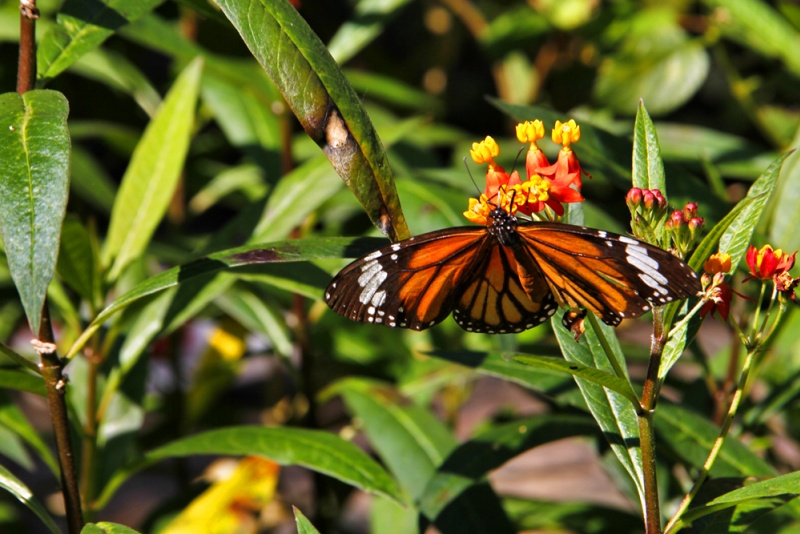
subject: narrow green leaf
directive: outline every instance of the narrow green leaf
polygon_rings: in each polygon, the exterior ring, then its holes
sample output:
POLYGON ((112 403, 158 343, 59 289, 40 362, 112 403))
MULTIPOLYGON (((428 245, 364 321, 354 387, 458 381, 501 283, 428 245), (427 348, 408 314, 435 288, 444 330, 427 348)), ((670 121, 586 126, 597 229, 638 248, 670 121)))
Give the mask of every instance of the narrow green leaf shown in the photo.
POLYGON ((792 153, 785 161, 775 200, 772 204, 769 232, 769 239, 776 247, 792 251, 800 249, 800 234, 797 230, 800 226, 800 210, 795 209, 800 203, 800 130, 799 128, 792 143, 792 153))
POLYGON ((19 293, 32 331, 38 333, 42 309, 47 289, 55 269, 62 223, 65 213, 68 194, 68 168, 70 153, 70 140, 67 126, 68 104, 63 94, 54 91, 36 90, 21 95, 10 93, 0 95, 0 192, 0 228, 12 277, 19 293))
POLYGON ((68 217, 65 221, 61 239, 60 253, 58 258, 57 269, 60 276, 66 284, 79 294, 86 301, 92 303, 99 301, 99 281, 94 278, 98 275, 96 264, 95 251, 88 231, 77 218, 68 217))
POLYGON ((356 257, 385 244, 386 240, 366 238, 323 238, 321 239, 295 240, 241 247, 219 252, 179 267, 172 268, 142 282, 113 302, 102 311, 98 315, 76 341, 67 353, 67 357, 73 357, 105 321, 115 314, 143 298, 179 285, 189 280, 200 277, 208 277, 220 271, 267 263, 297 262, 328 258, 356 257))
POLYGON ((556 358, 528 355, 519 355, 514 357, 514 360, 527 365, 544 369, 548 369, 574 376, 604 387, 616 392, 628 399, 635 407, 639 404, 638 398, 629 381, 618 377, 611 373, 576 362, 572 362, 556 358))
MULTIPOLYGON (((774 477, 748 484, 742 487, 724 494, 698 507, 690 509, 681 519, 680 524, 684 526, 689 525, 698 518, 733 507, 758 501, 766 501, 767 510, 760 510, 760 515, 772 508, 776 508, 783 505, 788 501, 800 497, 800 472, 795 472, 784 475, 774 477)), ((748 525, 736 522, 737 532, 748 525)), ((751 521, 757 518, 752 516, 751 521)))
MULTIPOLYGON (((660 447, 667 448, 675 455, 692 467, 701 468, 719 433, 719 429, 708 420, 694 412, 662 401, 658 407, 654 421, 659 440, 660 447)), ((712 469, 712 476, 742 476, 775 475, 774 469, 765 461, 733 437, 728 436, 712 469)))
MULTIPOLYGON (((644 507, 643 464, 639 442, 638 420, 634 408, 626 397, 597 384, 576 376, 575 380, 582 392, 590 411, 608 440, 612 450, 636 486, 643 507, 644 507)), ((570 362, 578 363, 613 373, 613 368, 606 355, 592 326, 593 323, 599 324, 602 333, 605 337, 618 361, 623 364, 624 359, 613 328, 598 322, 586 322, 586 332, 580 343, 574 340, 572 333, 568 331, 554 318, 551 322, 565 359, 570 362)))
POLYGON ((37 45, 37 72, 40 86, 66 69, 85 54, 98 47, 119 28, 139 18, 163 2, 163 0, 66 0, 57 17, 57 25, 53 26, 37 45))
POLYGON ((38 395, 42 397, 46 395, 46 390, 43 379, 40 375, 6 369, 0 369, 0 389, 11 389, 19 391, 24 391, 38 395))
POLYGON ((156 116, 148 126, 135 150, 128 168, 123 178, 113 209, 107 238, 102 255, 104 265, 110 266, 109 279, 113 281, 132 260, 142 255, 157 226, 165 213, 181 174, 188 149, 199 88, 202 60, 198 59, 188 65, 177 79, 156 116))
POLYGON ((292 506, 293 511, 295 519, 297 526, 297 534, 319 534, 319 532, 311 523, 303 513, 296 506, 292 506))
POLYGON ((778 157, 753 184, 748 191, 746 198, 754 199, 731 223, 719 239, 719 251, 729 254, 732 259, 732 270, 735 269, 745 254, 750 244, 753 233, 771 197, 779 177, 782 164, 790 154, 786 153, 778 157))
POLYGON ((323 150, 336 170, 364 207, 373 223, 394 241, 408 237, 408 230, 400 206, 387 158, 376 132, 358 97, 323 44, 293 7, 285 0, 215 0, 240 34, 254 56, 270 76, 309 135, 323 150))
POLYGON ((58 465, 51 451, 33 427, 26 416, 17 405, 13 403, 3 391, 0 391, 0 426, 11 431, 21 438, 38 454, 40 459, 44 462, 54 475, 59 475, 58 465))
POLYGON ((337 382, 328 388, 326 394, 338 394, 342 396, 354 416, 358 417, 371 444, 384 462, 413 500, 418 499, 437 467, 456 445, 456 440, 439 420, 430 413, 404 398, 393 387, 372 380, 351 378, 337 382))
POLYGON ((634 129, 633 156, 633 186, 643 189, 659 189, 663 195, 667 195, 664 168, 657 132, 644 104, 640 99, 634 129))
POLYGON ((109 522, 101 522, 97 523, 90 523, 85 525, 81 531, 81 534, 138 534, 138 532, 126 526, 117 523, 109 522))
POLYGON ((482 481, 488 473, 518 455, 537 446, 573 436, 597 434, 597 427, 588 417, 547 415, 549 416, 531 418, 491 427, 483 431, 454 450, 438 468, 435 475, 428 483, 420 500, 420 509, 429 519, 434 520, 454 501, 466 490, 482 481))
POLYGON ((282 315, 282 310, 270 299, 265 295, 261 295, 244 287, 235 286, 214 300, 217 306, 245 327, 248 331, 265 335, 276 352, 285 357, 290 357, 294 348, 289 329, 282 315))
POLYGON ((341 25, 329 43, 328 48, 335 61, 340 64, 345 63, 369 44, 380 34, 384 27, 399 10, 408 4, 410 0, 359 0, 355 7, 354 16, 341 25))
POLYGON ((131 473, 155 462, 169 458, 205 455, 227 455, 231 456, 252 455, 262 456, 283 465, 299 465, 332 477, 370 493, 385 496, 401 504, 405 502, 396 483, 381 466, 353 444, 331 433, 316 430, 282 427, 239 426, 208 431, 175 441, 148 453, 143 463, 131 469, 118 473, 105 489, 100 500, 104 502, 131 473))
POLYGON ((31 491, 27 486, 4 467, 0 464, 0 488, 4 489, 30 509, 44 524, 50 531, 56 534, 60 534, 61 530, 56 524, 43 505, 35 497, 31 491))
POLYGON ((705 0, 706 4, 721 11, 724 15, 715 17, 715 25, 727 36, 769 57, 780 59, 796 77, 800 76, 800 42, 796 28, 769 4, 756 0, 705 0))

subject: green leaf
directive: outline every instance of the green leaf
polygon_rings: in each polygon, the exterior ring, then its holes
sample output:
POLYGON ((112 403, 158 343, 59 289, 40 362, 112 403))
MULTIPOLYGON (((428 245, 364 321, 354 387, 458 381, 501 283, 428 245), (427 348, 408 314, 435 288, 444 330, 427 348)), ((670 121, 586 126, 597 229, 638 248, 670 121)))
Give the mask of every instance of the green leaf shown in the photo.
POLYGON ((772 205, 769 232, 769 239, 776 247, 791 251, 800 249, 800 234, 797 230, 800 226, 800 210, 795 209, 800 203, 800 149, 800 130, 799 128, 792 144, 792 152, 785 162, 775 199, 772 205))
POLYGON ((100 289, 95 255, 96 251, 92 244, 89 232, 77 218, 68 217, 65 221, 61 239, 61 244, 57 267, 60 277, 87 302, 94 303, 100 301, 99 291, 100 289))
POLYGON ((37 57, 38 83, 42 85, 63 71, 88 52, 97 48, 119 28, 139 18, 163 2, 163 0, 66 0, 57 17, 57 23, 41 40, 37 46, 37 57))
POLYGON ((55 534, 59 534, 61 531, 45 508, 35 497, 31 491, 27 486, 4 467, 0 464, 0 488, 4 489, 34 512, 49 530, 55 534))
POLYGON ((216 253, 182 266, 172 268, 142 282, 113 302, 98 314, 69 350, 66 357, 73 357, 105 321, 115 314, 143 298, 177 286, 197 277, 207 277, 221 271, 268 263, 296 262, 327 258, 356 257, 385 244, 385 240, 365 238, 361 239, 343 238, 325 238, 321 239, 295 240, 234 248, 216 253))
POLYGON ((372 380, 351 378, 336 382, 326 390, 326 395, 341 394, 352 414, 361 421, 364 431, 378 454, 413 500, 418 499, 437 467, 456 445, 456 440, 439 420, 426 410, 405 399, 393 387, 372 380))
MULTIPOLYGON (((639 441, 638 419, 634 408, 626 397, 597 384, 576 376, 575 380, 579 387, 593 416, 599 425, 615 454, 635 485, 644 508, 643 463, 639 441)), ((615 334, 613 328, 595 321, 587 321, 585 333, 580 343, 576 342, 571 333, 564 328, 557 319, 553 318, 551 322, 565 359, 570 362, 578 363, 613 373, 613 368, 599 340, 599 335, 603 335, 611 348, 613 355, 620 364, 624 364, 624 358, 615 334), (596 333, 592 324, 597 324, 600 328, 600 332, 596 333)))
POLYGON ((42 397, 46 395, 46 390, 43 378, 40 375, 6 369, 0 369, 0 389, 13 389, 19 391, 24 391, 38 395, 42 397))
POLYGON ((276 1, 258 0, 215 0, 240 34, 254 56, 270 76, 309 135, 323 150, 336 170, 364 207, 373 223, 394 241, 408 237, 408 230, 400 206, 387 158, 376 132, 358 97, 323 44, 293 7, 285 0, 276 1))
POLYGON ((659 189, 663 195, 667 195, 664 169, 658 137, 655 127, 643 103, 640 99, 634 129, 633 158, 633 187, 644 189, 659 189))
POLYGON ((569 374, 595 384, 602 386, 618 393, 626 398, 635 406, 639 403, 637 395, 633 390, 630 382, 611 373, 576 362, 572 362, 556 358, 529 355, 514 356, 514 360, 527 365, 544 369, 548 369, 562 373, 569 374))
POLYGON ((328 50, 337 63, 344 64, 373 41, 382 31, 386 23, 391 21, 393 16, 410 2, 410 0, 360 0, 355 4, 354 16, 341 25, 328 44, 328 50))
POLYGON ((110 266, 109 280, 114 280, 130 262, 141 256, 161 219, 165 213, 181 174, 188 149, 192 130, 202 65, 202 61, 198 59, 188 65, 177 79, 157 114, 148 126, 135 150, 118 192, 113 209, 107 238, 102 254, 103 265, 110 266))
POLYGON ((732 271, 736 268, 748 249, 754 231, 771 197, 779 177, 782 164, 790 154, 786 153, 778 157, 753 184, 744 200, 753 199, 731 223, 719 239, 719 251, 730 255, 732 259, 732 271))
MULTIPOLYGON (((760 515, 772 509, 782 506, 788 501, 800 496, 800 473, 795 472, 748 484, 742 487, 719 496, 701 506, 692 508, 685 513, 678 524, 680 526, 687 526, 701 517, 737 506, 754 504, 753 501, 760 501, 757 505, 762 508, 758 510, 760 515)), ((748 517, 749 521, 745 522, 735 522, 735 530, 730 528, 731 532, 739 532, 758 517, 748 517)), ((752 514, 752 509, 748 515, 752 514)))
POLYGON ((668 9, 651 9, 640 12, 634 19, 633 27, 619 51, 604 62, 599 70, 594 95, 601 101, 620 113, 631 113, 639 100, 647 101, 651 114, 664 114, 682 105, 693 96, 707 78, 710 62, 702 41, 689 39, 684 31, 678 26, 675 13, 668 9))
POLYGON ((126 526, 111 522, 100 522, 98 523, 90 523, 85 525, 81 531, 81 534, 138 534, 138 532, 126 526))
POLYGON ((33 427, 26 416, 17 405, 13 403, 3 391, 0 391, 0 425, 13 432, 24 440, 39 456, 39 457, 56 476, 59 472, 58 465, 51 451, 33 427))
POLYGON ((277 353, 287 358, 291 357, 294 347, 289 329, 282 315, 282 310, 266 295, 262 295, 242 287, 235 286, 214 300, 217 306, 251 332, 263 334, 269 340, 272 347, 277 353))
POLYGON ((208 431, 175 441, 146 454, 144 462, 132 469, 118 473, 105 489, 101 498, 102 503, 109 498, 120 484, 130 476, 131 472, 161 460, 169 458, 203 455, 226 455, 230 456, 253 455, 262 456, 283 465, 299 465, 337 479, 367 492, 387 497, 401 504, 405 502, 396 483, 381 466, 354 445, 334 434, 322 431, 283 427, 239 426, 208 431))
MULTIPOLYGON (((719 429, 705 418, 687 409, 664 402, 660 402, 654 421, 659 440, 659 446, 675 455, 691 467, 700 468, 704 463, 719 433, 719 429)), ((743 476, 774 475, 775 471, 771 466, 734 437, 729 434, 711 471, 712 476, 743 476)))
POLYGON ((7 93, 0 96, 0 228, 12 277, 19 293, 32 331, 38 335, 42 309, 47 289, 55 270, 62 222, 64 218, 68 194, 68 172, 70 141, 67 125, 68 103, 63 95, 55 91, 35 90, 23 94, 7 93))
POLYGON ((720 28, 724 35, 741 43, 748 47, 761 53, 768 57, 780 59, 796 77, 800 76, 800 44, 797 29, 771 6, 758 0, 705 0, 706 4, 719 10, 723 15, 714 17, 716 27, 720 28))
POLYGON ((319 534, 319 532, 311 523, 301 511, 296 506, 292 506, 293 511, 295 518, 297 526, 297 534, 319 534))
POLYGON ((514 457, 537 446, 569 437, 584 435, 593 435, 597 433, 597 427, 589 418, 577 416, 546 415, 512 422, 488 428, 454 450, 438 468, 435 475, 429 482, 420 500, 420 509, 429 519, 434 520, 466 490, 482 481, 489 472, 497 468, 514 457))

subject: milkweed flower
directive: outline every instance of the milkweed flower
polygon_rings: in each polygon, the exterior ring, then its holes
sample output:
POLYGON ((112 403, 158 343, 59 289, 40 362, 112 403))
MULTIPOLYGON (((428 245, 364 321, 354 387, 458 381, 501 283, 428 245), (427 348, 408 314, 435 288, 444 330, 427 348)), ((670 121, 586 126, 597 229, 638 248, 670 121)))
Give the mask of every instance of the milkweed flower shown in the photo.
POLYGON ((746 261, 751 274, 746 280, 756 279, 765 280, 773 279, 778 276, 789 271, 794 266, 797 251, 790 255, 784 252, 780 249, 773 249, 772 246, 767 244, 758 249, 751 245, 746 255, 746 261))
POLYGON ((494 160, 499 154, 499 148, 494 139, 488 136, 482 141, 473 143, 470 155, 475 163, 487 164, 486 187, 479 199, 470 199, 469 208, 463 215, 472 222, 485 225, 489 212, 498 206, 511 214, 521 213, 531 215, 549 208, 558 216, 564 215, 564 203, 579 202, 584 200, 580 192, 580 165, 570 145, 580 139, 580 129, 573 119, 565 124, 557 120, 552 138, 563 145, 556 164, 550 165, 544 152, 538 147, 537 142, 545 137, 544 126, 540 120, 522 122, 516 126, 516 135, 520 142, 529 144, 525 163, 527 179, 523 182, 517 170, 509 174, 494 160))
POLYGON ((704 274, 700 280, 705 291, 707 300, 699 312, 701 317, 704 317, 710 313, 713 317, 717 311, 723 320, 727 320, 729 315, 731 302, 734 292, 729 284, 724 281, 724 277, 731 269, 732 263, 731 256, 725 253, 718 252, 711 255, 707 261, 703 264, 704 274))

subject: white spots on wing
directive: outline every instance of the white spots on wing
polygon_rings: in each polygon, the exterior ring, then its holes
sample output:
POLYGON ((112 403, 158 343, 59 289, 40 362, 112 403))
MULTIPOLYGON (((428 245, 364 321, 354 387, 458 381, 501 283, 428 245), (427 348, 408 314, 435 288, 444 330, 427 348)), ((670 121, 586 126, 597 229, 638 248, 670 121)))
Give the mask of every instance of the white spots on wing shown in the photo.
POLYGON ((638 275, 641 281, 658 293, 666 296, 669 292, 665 286, 669 285, 669 281, 659 270, 659 263, 648 255, 647 249, 639 245, 628 245, 626 248, 626 261, 631 265, 640 271, 638 275))
POLYGON ((366 304, 370 303, 377 293, 383 293, 383 299, 385 299, 385 291, 378 292, 378 289, 388 276, 376 259, 362 266, 362 273, 358 279, 358 285, 364 289, 359 296, 359 300, 362 304, 366 304))
POLYGON ((619 241, 626 244, 633 245, 638 245, 641 243, 640 242, 632 238, 625 236, 619 236, 619 241))
POLYGON ((376 292, 375 292, 370 301, 372 305, 378 308, 382 306, 386 299, 386 290, 381 290, 376 292))
POLYGON ((397 261, 398 257, 399 257, 398 254, 394 253, 389 257, 394 261, 397 261))
POLYGON ((604 239, 605 238, 608 236, 607 232, 602 230, 597 230, 596 233, 597 236, 604 239))
POLYGON ((614 247, 614 242, 609 240, 606 240, 605 243, 608 247, 614 247))
POLYGON ((365 261, 369 261, 374 260, 378 258, 383 254, 380 250, 377 250, 367 255, 362 259, 365 261))
MULTIPOLYGON (((392 251, 397 252, 399 249, 400 251, 401 245, 399 244, 392 244, 391 247, 392 251)), ((411 241, 409 240, 414 239, 412 238, 408 240, 411 241)))

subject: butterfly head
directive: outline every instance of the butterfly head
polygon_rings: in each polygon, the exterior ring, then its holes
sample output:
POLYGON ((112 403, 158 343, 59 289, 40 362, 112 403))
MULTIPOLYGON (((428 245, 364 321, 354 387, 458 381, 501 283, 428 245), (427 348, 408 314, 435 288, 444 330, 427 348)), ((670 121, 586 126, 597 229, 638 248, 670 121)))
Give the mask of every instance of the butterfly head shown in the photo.
POLYGON ((505 209, 497 207, 490 211, 487 221, 487 228, 490 234, 494 236, 502 245, 512 245, 518 242, 517 225, 517 218, 509 213, 505 209))

